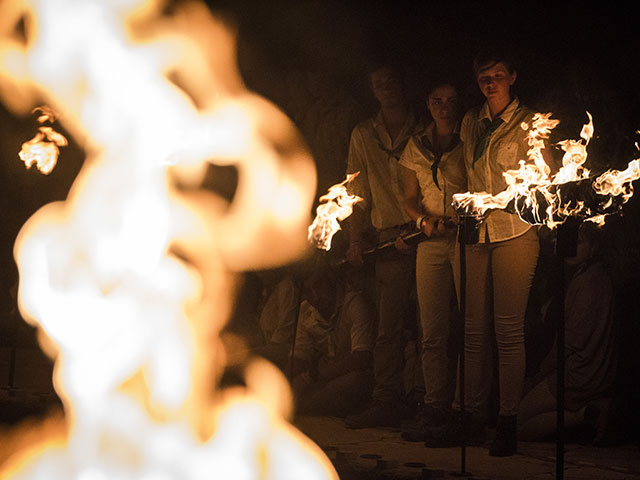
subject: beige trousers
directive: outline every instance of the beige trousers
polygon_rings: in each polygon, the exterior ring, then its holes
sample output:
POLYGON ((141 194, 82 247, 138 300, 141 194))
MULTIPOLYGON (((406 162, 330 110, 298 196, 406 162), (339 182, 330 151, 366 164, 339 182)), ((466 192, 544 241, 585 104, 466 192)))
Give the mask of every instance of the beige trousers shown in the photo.
POLYGON ((450 329, 452 318, 452 296, 454 292, 454 279, 457 286, 459 267, 457 247, 454 235, 443 238, 434 238, 418 244, 416 260, 416 283, 422 335, 421 342, 421 363, 425 390, 424 403, 435 408, 444 408, 449 407, 450 398, 449 387, 450 362, 448 352, 450 329))
POLYGON ((522 391, 525 372, 524 320, 529 293, 538 259, 539 245, 536 228, 531 228, 524 235, 506 241, 466 246, 466 266, 467 272, 465 340, 465 406, 469 412, 483 414, 486 400, 487 366, 487 352, 490 347, 490 334, 495 334, 498 353, 498 366, 500 401, 500 415, 513 415, 517 414, 522 391), (491 311, 493 314, 493 332, 491 331, 492 323, 491 311))

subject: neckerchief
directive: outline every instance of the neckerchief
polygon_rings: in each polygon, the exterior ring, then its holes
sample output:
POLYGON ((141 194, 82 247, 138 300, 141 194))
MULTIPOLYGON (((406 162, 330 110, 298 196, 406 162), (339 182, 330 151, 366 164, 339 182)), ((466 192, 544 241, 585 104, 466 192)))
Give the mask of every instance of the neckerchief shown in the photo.
POLYGON ((493 122, 487 118, 483 118, 481 121, 484 128, 483 132, 478 139, 474 151, 473 161, 472 165, 475 165, 476 161, 480 158, 486 149, 490 138, 497 128, 505 122, 502 118, 496 118, 493 122))
POLYGON ((437 152, 433 146, 427 134, 420 137, 422 145, 434 155, 434 160, 431 166, 432 176, 434 183, 439 190, 441 190, 437 178, 437 172, 442 158, 444 154, 452 151, 460 142, 460 138, 458 133, 454 132, 454 133, 449 143, 445 149, 441 152, 437 152))
POLYGON ((398 145, 391 149, 386 148, 383 143, 379 136, 374 125, 373 130, 374 135, 380 149, 388 155, 392 157, 397 161, 398 161, 407 144, 410 137, 408 136, 398 145))

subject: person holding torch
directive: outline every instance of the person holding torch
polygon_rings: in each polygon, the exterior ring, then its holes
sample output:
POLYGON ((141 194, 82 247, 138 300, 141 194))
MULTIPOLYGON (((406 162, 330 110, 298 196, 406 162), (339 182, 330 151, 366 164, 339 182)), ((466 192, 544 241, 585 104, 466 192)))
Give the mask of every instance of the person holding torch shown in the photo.
MULTIPOLYGON (((512 456, 517 450, 516 424, 525 371, 524 317, 539 252, 537 229, 521 220, 518 215, 501 210, 494 210, 480 224, 479 244, 466 246, 467 287, 464 349, 466 358, 465 372, 466 408, 470 415, 466 431, 481 439, 483 433, 486 402, 486 355, 491 346, 490 335, 495 335, 498 353, 499 399, 499 414, 495 438, 488 453, 493 456, 512 456)), ((477 54, 473 64, 476 81, 486 100, 484 104, 467 112, 461 124, 460 136, 464 146, 464 156, 470 192, 486 192, 495 195, 507 188, 503 172, 518 169, 519 161, 527 158, 527 133, 522 127, 523 122, 529 122, 535 113, 522 104, 512 91, 518 75, 508 54, 498 50, 488 50, 477 54)))
POLYGON ((457 88, 450 81, 439 81, 432 84, 428 91, 427 106, 433 121, 419 134, 410 139, 399 163, 404 169, 404 207, 408 214, 428 239, 418 245, 416 256, 416 283, 422 336, 421 343, 421 364, 425 390, 424 401, 418 407, 417 423, 403 432, 403 438, 412 441, 424 440, 428 428, 443 426, 449 417, 452 392, 448 350, 450 329, 456 307, 451 304, 454 297, 454 281, 459 271, 456 255, 456 224, 453 218, 455 214, 452 208, 452 194, 467 191, 466 173, 463 156, 463 146, 459 138, 460 102, 457 88))
POLYGON ((362 428, 399 425, 404 389, 402 373, 404 364, 403 313, 408 311, 409 295, 414 275, 414 248, 406 244, 401 237, 410 219, 403 208, 402 180, 400 174, 399 159, 410 137, 414 134, 416 121, 408 106, 401 76, 397 68, 386 65, 380 65, 371 69, 369 76, 371 91, 380 106, 378 113, 355 127, 351 136, 346 173, 360 172, 349 184, 349 193, 357 195, 364 200, 356 204, 348 222, 349 245, 347 255, 348 262, 356 268, 355 276, 366 282, 372 277, 375 281, 375 290, 377 317, 377 332, 373 355, 375 383, 372 402, 362 412, 346 417, 346 425, 351 428, 362 428), (371 224, 377 243, 395 240, 395 248, 378 253, 369 265, 374 271, 371 275, 364 269, 363 246, 363 232, 371 224))

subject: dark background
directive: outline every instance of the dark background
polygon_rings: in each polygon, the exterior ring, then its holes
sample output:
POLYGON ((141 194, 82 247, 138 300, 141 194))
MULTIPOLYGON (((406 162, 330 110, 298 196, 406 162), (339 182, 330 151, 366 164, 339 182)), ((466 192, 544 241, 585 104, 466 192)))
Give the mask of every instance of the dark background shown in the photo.
POLYGON ((363 75, 369 62, 381 56, 399 61, 408 70, 411 90, 419 90, 423 82, 442 70, 457 77, 459 82, 473 84, 471 61, 479 48, 498 44, 513 49, 518 58, 518 93, 527 104, 545 103, 550 107, 577 96, 583 110, 599 108, 597 97, 605 97, 619 108, 619 115, 635 127, 639 126, 639 79, 637 22, 632 10, 614 6, 587 7, 576 2, 556 2, 548 7, 521 2, 428 2, 406 1, 382 2, 342 2, 337 0, 320 2, 278 0, 273 2, 209 0, 212 10, 226 13, 237 22, 240 42, 240 64, 247 75, 257 69, 264 71, 299 69, 323 72, 328 80, 338 82, 361 102, 368 101, 367 91, 363 91, 363 75))

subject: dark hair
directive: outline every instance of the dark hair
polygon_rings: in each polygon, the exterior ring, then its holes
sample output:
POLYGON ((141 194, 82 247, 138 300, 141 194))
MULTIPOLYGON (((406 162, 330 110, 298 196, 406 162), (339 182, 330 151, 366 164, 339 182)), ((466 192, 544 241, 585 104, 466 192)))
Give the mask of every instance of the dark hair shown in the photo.
POLYGON ((427 84, 426 94, 425 99, 427 100, 433 93, 437 89, 444 86, 450 86, 455 89, 459 96, 460 94, 460 88, 457 82, 453 80, 449 77, 443 77, 445 76, 434 79, 427 84))
POLYGON ((504 49, 492 48, 490 49, 484 49, 478 52, 475 57, 473 63, 473 67, 474 75, 477 77, 480 72, 486 69, 494 66, 499 63, 503 63, 507 69, 509 73, 513 73, 515 70, 515 64, 514 55, 510 52, 504 49))
POLYGON ((405 85, 406 75, 404 70, 401 65, 395 62, 389 60, 383 59, 378 59, 371 61, 367 64, 366 73, 368 81, 370 81, 372 74, 381 70, 385 69, 391 71, 397 78, 403 86, 405 85))

